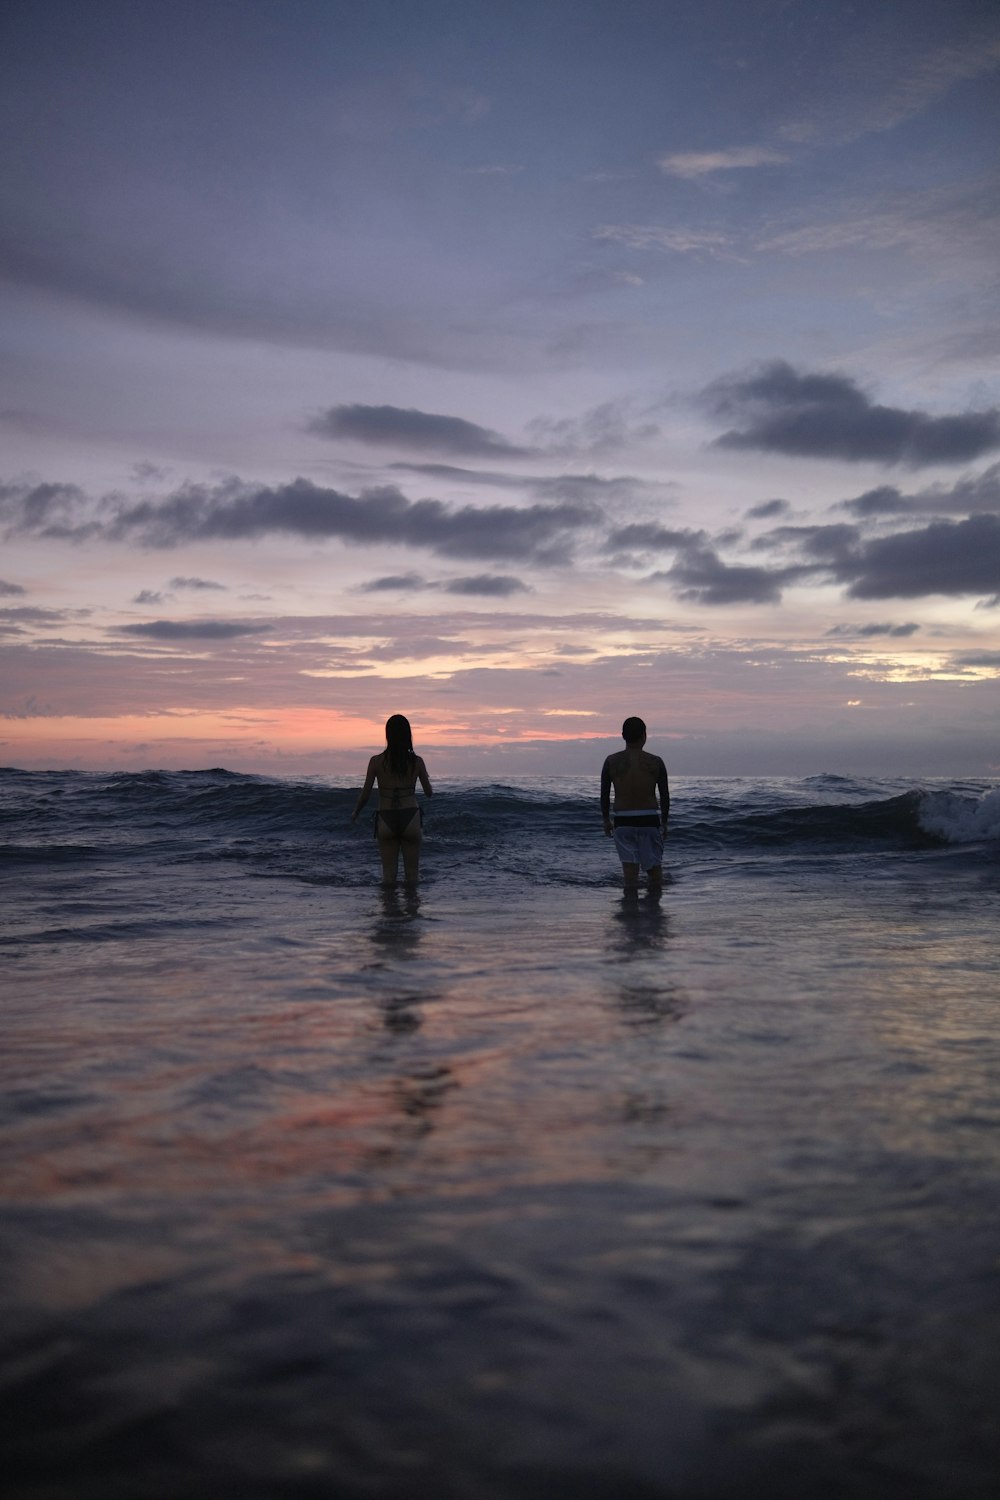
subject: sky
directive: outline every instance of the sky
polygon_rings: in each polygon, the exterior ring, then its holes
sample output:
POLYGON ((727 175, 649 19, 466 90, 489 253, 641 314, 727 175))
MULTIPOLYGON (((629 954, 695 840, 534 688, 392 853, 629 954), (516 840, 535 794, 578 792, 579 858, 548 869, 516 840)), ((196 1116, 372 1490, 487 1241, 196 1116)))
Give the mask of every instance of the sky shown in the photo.
POLYGON ((397 0, 5 0, 0 39, 0 761, 14 767, 119 770, 219 766, 274 775, 360 775, 390 713, 406 713, 433 775, 578 774, 598 767, 634 713, 673 772, 690 775, 1000 776, 1000 9, 993 0, 397 0))

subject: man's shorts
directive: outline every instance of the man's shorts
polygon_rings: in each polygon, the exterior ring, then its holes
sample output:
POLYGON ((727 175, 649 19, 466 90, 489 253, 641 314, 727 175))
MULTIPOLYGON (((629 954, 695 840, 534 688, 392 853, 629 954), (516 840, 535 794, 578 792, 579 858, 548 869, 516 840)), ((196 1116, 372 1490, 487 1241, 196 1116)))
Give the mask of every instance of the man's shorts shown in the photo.
POLYGON ((664 843, 659 813, 653 811, 637 813, 631 816, 619 814, 614 817, 613 824, 614 841, 620 861, 624 864, 638 864, 644 872, 661 865, 664 843))

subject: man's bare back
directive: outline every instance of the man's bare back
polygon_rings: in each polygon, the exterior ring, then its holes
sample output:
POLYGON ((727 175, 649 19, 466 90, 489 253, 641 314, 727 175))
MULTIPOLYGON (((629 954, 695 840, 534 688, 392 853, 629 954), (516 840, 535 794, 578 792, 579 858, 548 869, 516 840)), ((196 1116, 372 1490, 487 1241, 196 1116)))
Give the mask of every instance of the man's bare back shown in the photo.
POLYGON ((640 719, 627 719, 623 727, 624 749, 608 756, 602 769, 601 786, 601 809, 605 833, 614 838, 622 865, 626 889, 634 889, 638 881, 640 864, 647 872, 651 886, 659 887, 662 878, 660 864, 663 842, 666 835, 670 801, 667 771, 662 758, 644 750, 646 727, 640 719), (614 818, 611 803, 612 789, 614 793, 614 818))
POLYGON ((629 747, 608 757, 605 763, 605 772, 614 791, 614 807, 619 811, 656 809, 657 804, 657 791, 666 781, 666 768, 661 758, 642 749, 629 747))

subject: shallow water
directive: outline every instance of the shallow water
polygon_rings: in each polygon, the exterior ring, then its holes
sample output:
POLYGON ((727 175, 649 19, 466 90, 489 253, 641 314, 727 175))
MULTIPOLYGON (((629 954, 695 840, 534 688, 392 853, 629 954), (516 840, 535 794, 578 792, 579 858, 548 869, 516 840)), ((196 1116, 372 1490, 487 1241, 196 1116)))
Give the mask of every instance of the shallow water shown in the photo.
POLYGON ((592 797, 581 783, 443 788, 429 810, 420 892, 381 892, 370 838, 345 826, 352 790, 213 773, 116 777, 7 773, 2 779, 6 874, 0 1128, 3 1210, 0 1376, 7 1471, 16 1497, 357 1496, 524 1497, 993 1496, 999 1449, 992 1396, 1000 1381, 1000 1153, 995 959, 1000 901, 1000 794, 988 784, 678 782, 664 898, 625 900, 592 797))

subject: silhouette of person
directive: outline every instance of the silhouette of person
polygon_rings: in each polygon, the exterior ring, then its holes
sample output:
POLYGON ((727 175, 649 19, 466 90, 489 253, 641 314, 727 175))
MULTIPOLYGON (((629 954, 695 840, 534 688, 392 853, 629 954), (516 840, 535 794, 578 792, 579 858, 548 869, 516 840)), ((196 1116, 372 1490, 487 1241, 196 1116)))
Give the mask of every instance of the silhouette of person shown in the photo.
POLYGON ((423 759, 413 751, 411 725, 403 715, 395 714, 385 724, 386 750, 370 759, 364 784, 351 817, 351 823, 356 822, 377 781, 379 802, 375 821, 375 832, 383 868, 383 884, 389 887, 396 884, 400 853, 403 859, 404 878, 407 885, 415 885, 419 878, 419 858, 422 839, 422 813, 415 794, 417 782, 427 797, 433 794, 423 759))
POLYGON ((625 748, 608 756, 604 763, 601 780, 601 809, 605 834, 613 838, 622 866, 625 891, 638 889, 640 866, 646 873, 651 892, 662 889, 662 857, 669 813, 670 799, 667 771, 662 758, 644 750, 647 735, 645 723, 635 716, 626 719, 622 727, 625 748), (614 791, 613 817, 611 802, 612 787, 614 791))

